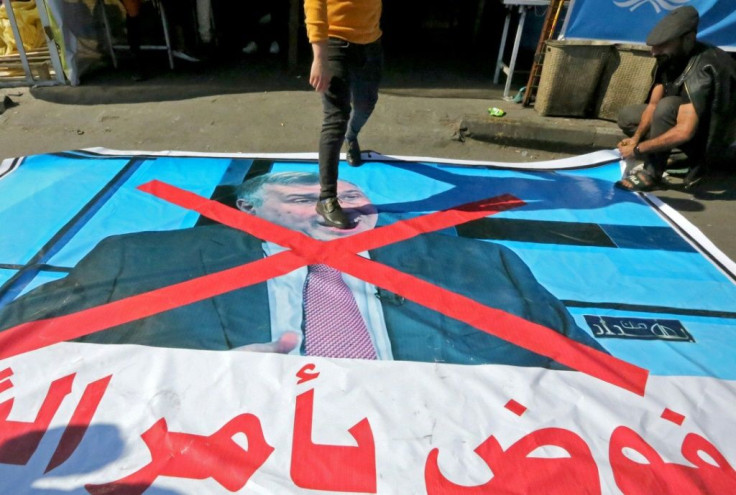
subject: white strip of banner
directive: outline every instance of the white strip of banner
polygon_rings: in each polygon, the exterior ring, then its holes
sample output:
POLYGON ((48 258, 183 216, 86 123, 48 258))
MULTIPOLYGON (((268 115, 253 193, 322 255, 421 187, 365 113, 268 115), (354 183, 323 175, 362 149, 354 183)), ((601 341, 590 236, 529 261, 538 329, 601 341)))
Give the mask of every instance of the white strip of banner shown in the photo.
POLYGON ((485 493, 641 493, 643 480, 657 480, 664 493, 697 493, 674 485, 681 469, 707 493, 729 472, 724 460, 736 458, 736 443, 732 442, 732 401, 736 391, 735 382, 701 377, 652 377, 645 398, 579 373, 497 365, 463 366, 440 364, 328 359, 241 352, 195 351, 136 346, 63 343, 4 361, 1 369, 12 369, 12 387, 0 394, 0 399, 14 399, 12 418, 28 422, 53 394, 63 395, 47 428, 38 430, 44 441, 27 447, 27 465, 0 464, 0 488, 15 495, 51 490, 97 493, 142 493, 147 487, 176 493, 217 494, 230 492, 266 494, 342 493, 425 494, 466 493, 460 488, 448 490, 455 483, 474 493, 485 485, 485 493), (91 387, 96 387, 97 404, 86 424, 76 419, 79 409, 88 408, 91 387), (698 450, 711 459, 690 458, 698 450), (551 481, 558 488, 538 491, 551 481), (66 431, 77 431, 77 442, 66 431), (59 392, 61 381, 69 388, 59 392))
POLYGON ((20 163, 22 162, 23 158, 10 158, 0 161, 0 178, 1 179, 7 176, 12 172, 17 169, 20 163))
MULTIPOLYGON (((583 155, 554 160, 519 163, 514 163, 494 161, 466 160, 431 157, 395 155, 385 155, 371 151, 368 159, 377 161, 384 160, 426 162, 441 164, 493 167, 513 169, 542 170, 556 170, 589 167, 620 160, 620 154, 615 150, 602 150, 583 155)), ((187 157, 236 158, 245 159, 252 158, 275 159, 317 160, 319 155, 315 152, 293 153, 220 153, 176 151, 146 151, 114 150, 103 148, 88 148, 83 151, 109 156, 124 155, 187 157)), ((340 158, 345 159, 344 152, 340 158)))
POLYGON ((725 274, 733 279, 736 279, 736 263, 725 254, 694 225, 673 208, 651 193, 646 193, 644 197, 652 204, 665 220, 682 230, 687 236, 685 237, 697 250, 710 256, 717 262, 716 264, 725 274))

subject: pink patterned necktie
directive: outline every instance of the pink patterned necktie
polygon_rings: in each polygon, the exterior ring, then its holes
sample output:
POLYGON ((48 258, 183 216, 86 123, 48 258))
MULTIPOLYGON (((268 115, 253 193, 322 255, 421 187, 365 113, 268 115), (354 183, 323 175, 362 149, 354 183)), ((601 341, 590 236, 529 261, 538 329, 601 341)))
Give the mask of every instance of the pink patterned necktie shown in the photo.
POLYGON ((303 291, 304 303, 304 330, 306 354, 325 357, 367 359, 377 358, 369 333, 350 288, 346 284, 338 270, 322 263, 308 266, 308 273, 303 291))

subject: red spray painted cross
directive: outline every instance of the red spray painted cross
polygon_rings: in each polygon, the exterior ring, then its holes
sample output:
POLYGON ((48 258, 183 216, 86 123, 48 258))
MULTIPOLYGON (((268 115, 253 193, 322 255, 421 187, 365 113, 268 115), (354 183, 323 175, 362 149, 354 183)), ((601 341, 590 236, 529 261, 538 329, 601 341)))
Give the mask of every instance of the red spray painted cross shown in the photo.
POLYGON ((602 380, 643 396, 648 376, 646 370, 574 341, 551 329, 497 309, 491 308, 465 297, 376 262, 360 257, 358 253, 405 240, 420 234, 454 226, 523 205, 522 201, 509 194, 418 217, 335 240, 321 241, 159 181, 152 181, 138 187, 143 191, 239 230, 291 249, 257 261, 63 316, 21 324, 0 333, 0 359, 26 352, 123 324, 258 283, 290 272, 305 265, 323 263, 519 346, 602 380))

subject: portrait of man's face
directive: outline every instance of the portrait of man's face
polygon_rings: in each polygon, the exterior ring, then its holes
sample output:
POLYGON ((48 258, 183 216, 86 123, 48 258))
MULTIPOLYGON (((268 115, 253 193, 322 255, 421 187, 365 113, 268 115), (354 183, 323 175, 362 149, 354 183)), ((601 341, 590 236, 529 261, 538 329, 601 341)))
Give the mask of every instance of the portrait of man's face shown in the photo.
POLYGON ((251 205, 239 200, 238 207, 242 210, 279 225, 305 234, 317 240, 328 240, 352 235, 373 229, 377 221, 377 210, 361 190, 353 184, 343 181, 338 181, 338 198, 343 209, 353 223, 353 229, 340 229, 328 226, 315 210, 315 205, 319 198, 320 184, 263 184, 259 194, 262 200, 259 205, 251 205))

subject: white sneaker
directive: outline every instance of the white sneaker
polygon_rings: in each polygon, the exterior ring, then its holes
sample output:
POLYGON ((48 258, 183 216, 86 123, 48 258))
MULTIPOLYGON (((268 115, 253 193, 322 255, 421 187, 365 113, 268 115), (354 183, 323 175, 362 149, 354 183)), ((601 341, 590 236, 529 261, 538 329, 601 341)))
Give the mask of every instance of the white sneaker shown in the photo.
POLYGON ((279 42, 273 41, 270 46, 269 50, 269 54, 276 55, 280 53, 280 47, 278 43, 279 42))
POLYGON ((257 45, 254 41, 250 41, 244 48, 243 46, 242 52, 249 55, 255 53, 258 49, 257 45))

